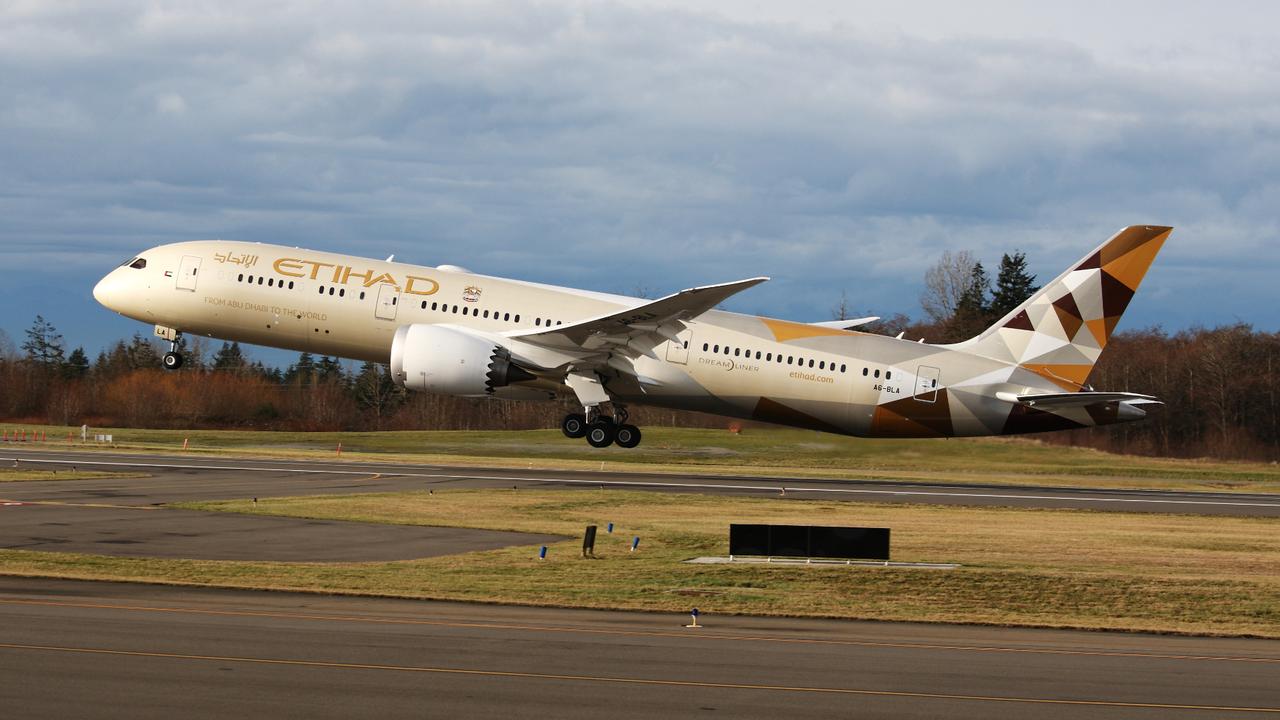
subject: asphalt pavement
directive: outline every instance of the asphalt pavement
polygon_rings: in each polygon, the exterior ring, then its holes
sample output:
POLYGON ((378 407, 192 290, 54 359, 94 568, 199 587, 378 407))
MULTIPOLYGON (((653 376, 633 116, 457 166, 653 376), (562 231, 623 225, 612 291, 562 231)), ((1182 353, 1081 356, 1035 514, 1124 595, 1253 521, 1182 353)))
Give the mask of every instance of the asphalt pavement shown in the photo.
POLYGON ((1242 718, 1280 715, 1280 641, 893 623, 703 616, 700 629, 685 628, 689 616, 514 607, 0 577, 0 708, 13 718, 167 718, 262 717, 299 718, 674 718, 679 717, 784 718, 1242 718))

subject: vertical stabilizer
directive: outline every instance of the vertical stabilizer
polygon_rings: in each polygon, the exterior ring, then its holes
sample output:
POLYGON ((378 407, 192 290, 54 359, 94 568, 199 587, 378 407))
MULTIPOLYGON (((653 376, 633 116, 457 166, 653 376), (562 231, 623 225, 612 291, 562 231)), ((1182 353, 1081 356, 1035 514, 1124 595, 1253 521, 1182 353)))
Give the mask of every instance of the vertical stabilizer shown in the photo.
POLYGON ((1075 391, 1082 387, 1156 255, 1171 232, 1171 227, 1138 225, 1125 228, 978 336, 955 346, 969 352, 1017 364, 1066 390, 1075 391))

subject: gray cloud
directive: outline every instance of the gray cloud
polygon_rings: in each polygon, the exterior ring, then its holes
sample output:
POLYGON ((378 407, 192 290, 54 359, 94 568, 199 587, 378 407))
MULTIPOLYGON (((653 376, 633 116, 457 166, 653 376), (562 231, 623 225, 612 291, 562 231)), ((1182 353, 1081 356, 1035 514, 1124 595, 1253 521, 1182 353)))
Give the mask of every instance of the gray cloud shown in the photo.
MULTIPOLYGON (((1147 36, 1117 49, 1114 28, 1098 36, 1053 33, 1021 11, 1002 24, 947 32, 935 22, 918 33, 875 10, 866 22, 820 2, 823 23, 755 15, 727 5, 706 13, 642 3, 281 5, 229 3, 167 7, 138 3, 38 4, 0 8, 0 263, 33 269, 28 285, 0 290, 0 301, 11 305, 34 286, 57 284, 84 289, 64 302, 68 336, 121 331, 84 303, 94 277, 143 246, 193 237, 233 237, 469 266, 478 271, 615 291, 645 286, 658 291, 764 273, 778 278, 734 302, 741 309, 823 320, 843 289, 860 309, 913 312, 923 270, 945 249, 971 248, 990 263, 1014 247, 1026 250, 1041 275, 1052 275, 1123 224, 1160 221, 1181 227, 1152 276, 1132 322, 1177 326, 1248 319, 1270 329, 1280 324, 1265 298, 1269 286, 1240 283, 1277 259, 1275 208, 1280 190, 1280 57, 1245 33, 1275 11, 1243 7, 1238 37, 1213 24, 1211 38, 1188 37, 1180 53, 1147 36)), ((11 336, 30 319, 4 320, 11 336)))

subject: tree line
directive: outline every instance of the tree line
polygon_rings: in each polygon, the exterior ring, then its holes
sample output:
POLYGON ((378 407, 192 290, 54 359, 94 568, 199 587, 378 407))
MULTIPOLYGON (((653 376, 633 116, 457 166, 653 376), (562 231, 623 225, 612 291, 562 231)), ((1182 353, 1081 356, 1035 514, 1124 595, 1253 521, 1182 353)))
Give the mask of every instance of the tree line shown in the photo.
MULTIPOLYGON (((567 396, 557 409, 542 403, 499 402, 406 392, 395 385, 385 364, 356 364, 305 352, 284 369, 249 360, 238 343, 182 338, 185 364, 178 372, 160 369, 161 343, 138 334, 117 342, 91 359, 82 347, 70 348, 52 324, 38 315, 18 347, 0 331, 0 419, 66 425, 324 430, 552 428, 575 403, 567 396)), ((1167 403, 1143 422, 1038 436, 1047 441, 1124 452, 1169 456, 1280 460, 1280 334, 1257 331, 1244 323, 1215 328, 1195 328, 1169 333, 1159 327, 1115 333, 1088 381, 1096 388, 1148 393, 1167 403)), ((972 252, 947 253, 926 272, 920 320, 899 313, 862 329, 931 342, 954 342, 971 337, 1006 314, 1038 289, 1022 252, 1002 256, 993 282, 972 252)), ((703 414, 635 407, 632 414, 638 424, 723 427, 731 421, 703 414)), ((836 320, 852 317, 844 296, 831 313, 836 320)))
MULTIPOLYGON (((386 365, 370 362, 359 364, 304 352, 284 369, 249 360, 238 342, 211 343, 206 338, 181 338, 179 350, 184 356, 183 367, 175 371, 162 370, 160 362, 164 344, 140 334, 118 341, 91 360, 82 346, 69 350, 61 334, 44 318, 38 315, 18 348, 0 332, 0 420, 109 427, 198 428, 244 428, 309 431, 533 429, 558 427, 560 416, 574 405, 567 398, 559 410, 542 403, 500 402, 407 392, 395 384, 386 365)), ((723 426, 723 420, 707 415, 631 407, 633 420, 648 425, 723 426)))

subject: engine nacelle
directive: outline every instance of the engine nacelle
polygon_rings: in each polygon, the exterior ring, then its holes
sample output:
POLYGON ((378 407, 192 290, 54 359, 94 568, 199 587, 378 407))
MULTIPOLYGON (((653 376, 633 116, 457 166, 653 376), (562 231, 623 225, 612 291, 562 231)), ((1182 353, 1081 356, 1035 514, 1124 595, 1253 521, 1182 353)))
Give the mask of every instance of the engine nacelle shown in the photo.
POLYGON ((414 324, 400 327, 394 336, 390 360, 392 376, 401 385, 411 390, 468 397, 507 397, 523 400, 523 388, 512 388, 508 391, 501 390, 511 383, 536 379, 534 375, 512 363, 507 349, 480 336, 456 329, 425 324, 414 324))

